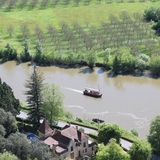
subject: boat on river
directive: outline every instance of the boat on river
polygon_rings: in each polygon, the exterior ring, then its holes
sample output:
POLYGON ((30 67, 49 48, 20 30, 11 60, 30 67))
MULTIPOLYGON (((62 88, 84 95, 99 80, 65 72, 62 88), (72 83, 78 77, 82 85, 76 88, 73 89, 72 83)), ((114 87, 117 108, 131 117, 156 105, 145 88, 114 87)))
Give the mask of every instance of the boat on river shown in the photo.
POLYGON ((89 96, 93 97, 98 98, 102 97, 102 92, 101 94, 100 90, 98 90, 90 88, 85 88, 83 92, 83 94, 89 96))

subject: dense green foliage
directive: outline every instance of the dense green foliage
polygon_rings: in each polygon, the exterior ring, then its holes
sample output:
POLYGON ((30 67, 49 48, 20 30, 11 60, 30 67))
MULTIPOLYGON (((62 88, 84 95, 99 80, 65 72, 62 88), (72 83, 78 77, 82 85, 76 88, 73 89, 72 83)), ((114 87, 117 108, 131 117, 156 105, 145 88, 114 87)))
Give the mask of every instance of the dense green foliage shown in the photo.
POLYGON ((152 149, 150 145, 147 141, 143 140, 138 140, 134 142, 131 147, 128 153, 131 155, 131 160, 150 160, 152 151, 152 149))
POLYGON ((130 155, 124 152, 122 148, 118 145, 114 139, 111 139, 110 143, 106 146, 105 147, 102 143, 98 148, 98 152, 96 154, 96 160, 130 160, 130 155))
POLYGON ((153 150, 159 153, 160 153, 160 115, 156 116, 151 122, 150 127, 150 131, 148 137, 148 142, 150 142, 151 146, 152 146, 153 150))
POLYGON ((0 153, 2 153, 6 150, 8 143, 8 142, 7 138, 2 137, 1 135, 0 138, 0 153))
POLYGON ((42 95, 43 103, 42 110, 44 114, 45 118, 49 120, 49 121, 51 125, 53 121, 57 119, 57 117, 63 116, 63 95, 61 91, 60 92, 60 87, 54 84, 47 84, 49 85, 45 85, 42 91, 42 95))
POLYGON ((159 21, 155 24, 154 24, 152 28, 155 30, 156 30, 157 35, 160 36, 160 18, 159 21))
POLYGON ((117 74, 118 72, 127 73, 132 73, 134 71, 135 67, 135 58, 134 58, 132 54, 131 56, 129 49, 127 48, 120 48, 117 54, 114 59, 113 64, 113 71, 117 74))
POLYGON ((19 159, 24 160, 25 160, 30 157, 31 151, 31 145, 29 141, 25 135, 21 133, 17 132, 17 133, 12 134, 8 137, 7 141, 8 139, 8 145, 6 149, 10 151, 18 157, 19 159))
POLYGON ((29 41, 27 40, 25 40, 24 45, 24 49, 20 55, 20 58, 22 62, 25 62, 33 60, 32 59, 30 50, 29 45, 29 41))
POLYGON ((92 68, 95 67, 96 61, 97 63, 97 57, 96 50, 97 49, 93 48, 91 50, 87 52, 87 61, 88 65, 92 68))
POLYGON ((112 137, 113 138, 116 139, 117 143, 120 143, 121 133, 121 131, 118 125, 114 124, 102 124, 100 127, 98 134, 98 142, 100 143, 104 143, 105 146, 109 141, 112 137))
POLYGON ((144 54, 141 54, 137 56, 136 64, 136 68, 140 69, 138 70, 140 71, 144 71, 144 70, 149 68, 150 62, 150 57, 144 54))
POLYGON ((32 150, 31 157, 32 159, 37 158, 39 160, 54 160, 54 158, 52 156, 48 146, 45 144, 43 143, 45 142, 39 141, 37 142, 32 144, 32 150))
POLYGON ((149 8, 145 9, 144 13, 143 17, 144 15, 145 20, 150 21, 158 22, 160 19, 160 8, 154 7, 147 7, 149 8))
POLYGON ((160 56, 158 55, 156 56, 152 56, 150 62, 150 69, 153 75, 159 76, 160 74, 160 56))
POLYGON ((2 136, 6 136, 6 137, 12 133, 17 131, 18 127, 17 129, 16 121, 15 117, 9 112, 6 112, 2 109, 0 109, 0 124, 2 125, 1 127, 2 131, 1 129, 0 133, 1 131, 0 135, 2 136))
POLYGON ((139 135, 138 131, 135 129, 131 129, 131 133, 135 136, 138 137, 139 135))
MULTIPOLYGON (((17 132, 13 134, 12 134, 7 138, 2 137, 0 136, 0 157, 5 155, 2 156, 1 154, 2 153, 6 152, 7 155, 10 157, 11 156, 7 154, 8 151, 9 152, 17 156, 19 160, 54 160, 54 159, 52 156, 50 150, 49 152, 49 147, 46 145, 41 141, 34 141, 32 144, 27 138, 25 134, 17 132)), ((6 160, 8 160, 7 158, 6 160)))
POLYGON ((3 108, 5 111, 10 112, 14 115, 17 115, 19 113, 20 109, 20 103, 18 99, 16 99, 14 95, 12 90, 9 85, 8 85, 0 79, 0 108, 3 108))
POLYGON ((159 36, 160 34, 160 8, 154 7, 151 7, 147 8, 144 12, 144 19, 148 21, 154 21, 155 23, 152 27, 155 31, 156 29, 156 32, 159 36))
POLYGON ((42 97, 41 93, 43 88, 43 80, 44 82, 43 74, 39 72, 35 65, 34 67, 32 67, 30 72, 29 74, 28 81, 27 79, 25 85, 26 89, 25 94, 27 95, 27 99, 26 100, 29 106, 29 113, 28 111, 29 118, 34 126, 36 127, 34 128, 38 128, 40 124, 40 120, 43 116, 42 110, 42 106, 43 100, 42 102, 42 97))
POLYGON ((8 42, 7 45, 6 45, 4 50, 3 50, 1 54, 2 54, 2 62, 5 62, 11 60, 16 60, 17 56, 17 52, 8 42))
POLYGON ((0 153, 0 160, 18 160, 18 157, 13 154, 8 152, 3 152, 5 153, 0 153))
POLYGON ((4 137, 6 134, 6 133, 5 129, 3 125, 0 125, 0 136, 4 137))

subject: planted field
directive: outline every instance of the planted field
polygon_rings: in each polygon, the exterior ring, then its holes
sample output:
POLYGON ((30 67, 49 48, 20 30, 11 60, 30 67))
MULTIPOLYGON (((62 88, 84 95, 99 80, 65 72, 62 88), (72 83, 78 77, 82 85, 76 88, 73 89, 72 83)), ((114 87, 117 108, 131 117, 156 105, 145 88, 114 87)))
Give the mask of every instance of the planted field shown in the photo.
POLYGON ((73 0, 75 1, 64 0, 58 1, 60 0, 48 1, 49 0, 40 1, 30 0, 14 1, 10 0, 6 1, 0 0, 0 36, 1 48, 4 48, 8 42, 20 53, 23 49, 22 45, 25 39, 28 39, 30 43, 30 48, 32 52, 34 52, 35 42, 39 41, 47 55, 55 51, 60 53, 77 52, 85 52, 94 48, 98 51, 103 51, 107 48, 116 48, 126 46, 130 48, 133 54, 141 51, 151 55, 159 46, 159 41, 150 28, 150 25, 142 21, 143 11, 150 6, 158 6, 160 3, 159 1, 133 1, 135 0, 125 1, 121 0, 117 1, 93 1, 87 0, 83 1, 73 0))

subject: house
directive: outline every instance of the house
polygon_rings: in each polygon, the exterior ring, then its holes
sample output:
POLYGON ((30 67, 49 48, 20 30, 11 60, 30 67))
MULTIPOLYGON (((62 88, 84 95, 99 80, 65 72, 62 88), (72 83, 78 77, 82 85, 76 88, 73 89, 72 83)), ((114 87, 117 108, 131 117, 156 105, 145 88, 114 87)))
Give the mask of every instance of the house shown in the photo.
POLYGON ((94 152, 95 154, 96 150, 96 143, 90 141, 88 136, 87 136, 82 129, 81 132, 78 128, 78 126, 70 126, 70 124, 63 127, 61 131, 60 131, 56 129, 53 131, 49 126, 47 121, 45 120, 44 120, 39 129, 39 131, 38 129, 40 139, 44 141, 45 144, 47 144, 52 152, 53 155, 58 157, 58 159, 63 160, 68 157, 72 159, 78 159, 82 157, 87 156, 91 157, 94 152))

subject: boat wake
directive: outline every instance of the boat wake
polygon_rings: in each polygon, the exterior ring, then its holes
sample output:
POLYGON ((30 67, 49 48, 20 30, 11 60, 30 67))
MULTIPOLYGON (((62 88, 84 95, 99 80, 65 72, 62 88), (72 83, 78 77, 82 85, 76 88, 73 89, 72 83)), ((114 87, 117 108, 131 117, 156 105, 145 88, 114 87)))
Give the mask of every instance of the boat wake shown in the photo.
POLYGON ((65 107, 71 108, 75 108, 76 110, 76 108, 81 110, 84 114, 93 115, 104 115, 108 113, 108 111, 101 112, 97 113, 93 113, 89 112, 88 111, 83 108, 85 107, 74 105, 69 105, 65 107))
POLYGON ((139 127, 140 128, 144 128, 144 127, 149 125, 149 122, 147 118, 142 118, 138 117, 132 113, 127 113, 117 112, 115 116, 122 116, 120 115, 130 117, 136 120, 134 121, 135 125, 139 127))
POLYGON ((74 108, 81 109, 83 112, 84 113, 87 111, 83 108, 85 107, 74 105, 67 105, 69 106, 65 106, 69 108, 74 108))
POLYGON ((74 108, 70 110, 77 110, 75 111, 79 110, 78 112, 85 115, 86 116, 88 115, 89 118, 90 116, 93 117, 93 116, 96 117, 103 116, 104 119, 106 121, 108 120, 104 118, 104 116, 105 118, 107 114, 108 116, 109 117, 114 117, 114 119, 118 119, 120 118, 121 120, 121 117, 125 117, 133 120, 133 122, 135 125, 136 126, 139 128, 144 128, 148 126, 149 126, 149 122, 147 118, 144 118, 138 117, 132 113, 115 112, 104 111, 100 112, 91 112, 87 111, 84 107, 80 106, 72 105, 67 105, 66 107, 70 108, 74 108), (118 118, 115 118, 116 117, 118 118))
POLYGON ((62 87, 62 88, 76 92, 81 93, 83 93, 83 91, 70 88, 64 87, 62 87))
POLYGON ((93 113, 89 113, 89 112, 86 114, 93 115, 103 115, 108 114, 108 111, 103 111, 105 112, 93 113))
POLYGON ((144 118, 138 117, 132 113, 127 113, 117 112, 113 112, 103 111, 105 112, 100 112, 94 113, 84 112, 89 115, 93 115, 98 117, 99 116, 106 116, 104 115, 108 114, 108 116, 115 117, 121 117, 125 116, 127 119, 127 117, 133 119, 133 121, 136 127, 137 126, 139 128, 144 128, 148 126, 149 126, 149 122, 147 118, 144 118))

